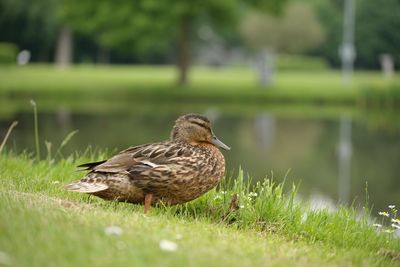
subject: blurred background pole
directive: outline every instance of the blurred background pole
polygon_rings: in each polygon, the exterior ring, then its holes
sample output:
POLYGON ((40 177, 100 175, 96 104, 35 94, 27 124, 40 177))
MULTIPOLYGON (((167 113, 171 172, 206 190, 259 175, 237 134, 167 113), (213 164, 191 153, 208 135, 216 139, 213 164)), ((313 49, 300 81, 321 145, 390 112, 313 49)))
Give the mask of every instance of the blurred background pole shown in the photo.
MULTIPOLYGON (((352 144, 351 140, 352 130, 352 125, 351 118, 344 116, 341 117, 340 124, 339 143, 337 148, 338 156, 338 174, 339 178, 338 189, 339 199, 341 202, 348 203, 350 199, 351 173, 351 164, 352 144)), ((350 87, 352 83, 354 62, 355 58, 354 37, 355 11, 354 0, 345 0, 344 5, 343 36, 343 42, 340 50, 340 54, 342 62, 342 78, 344 87, 350 87)))
POLYGON ((355 17, 354 19, 355 11, 354 0, 345 0, 344 7, 343 30, 343 42, 340 50, 340 54, 342 62, 342 69, 343 81, 345 86, 349 86, 352 82, 354 59, 355 59, 354 36, 354 25, 355 17))

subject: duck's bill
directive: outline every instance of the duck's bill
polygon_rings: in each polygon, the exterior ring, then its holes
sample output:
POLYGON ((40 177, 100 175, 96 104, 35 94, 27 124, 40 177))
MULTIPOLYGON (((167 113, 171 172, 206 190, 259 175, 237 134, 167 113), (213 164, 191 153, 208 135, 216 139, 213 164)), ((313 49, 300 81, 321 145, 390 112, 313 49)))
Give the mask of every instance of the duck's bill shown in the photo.
POLYGON ((214 136, 211 143, 218 147, 219 147, 226 150, 230 150, 230 147, 229 147, 222 142, 215 136, 214 136))

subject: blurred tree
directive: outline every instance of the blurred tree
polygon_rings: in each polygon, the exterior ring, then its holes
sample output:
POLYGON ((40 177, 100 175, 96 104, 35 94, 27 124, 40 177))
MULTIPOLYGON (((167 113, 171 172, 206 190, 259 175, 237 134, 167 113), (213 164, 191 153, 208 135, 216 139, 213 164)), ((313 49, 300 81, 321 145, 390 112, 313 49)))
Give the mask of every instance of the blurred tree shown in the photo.
POLYGON ((240 31, 245 41, 254 48, 260 51, 258 63, 259 63, 259 78, 261 86, 267 86, 271 84, 272 80, 272 73, 274 69, 274 62, 273 55, 275 52, 280 53, 301 53, 320 44, 323 40, 324 36, 323 29, 314 12, 310 5, 300 2, 292 2, 287 7, 282 16, 278 17, 271 15, 263 14, 257 11, 250 12, 244 19, 241 24, 240 31))
MULTIPOLYGON (((356 0, 355 44, 356 48, 356 67, 361 68, 379 68, 379 59, 382 54, 390 54, 395 60, 400 61, 400 51, 398 47, 400 40, 400 4, 400 0, 384 0, 380 1, 370 0, 356 0)), ((331 64, 336 67, 340 66, 340 60, 338 50, 342 40, 342 36, 343 10, 344 6, 342 0, 331 0, 327 1, 313 0, 302 0, 311 2, 314 6, 326 32, 326 39, 321 46, 314 51, 318 55, 322 56, 328 59, 331 64)))
POLYGON ((177 46, 177 63, 179 71, 179 85, 187 84, 190 61, 190 52, 191 48, 190 41, 193 30, 200 22, 205 21, 217 27, 236 23, 241 8, 252 6, 265 11, 278 12, 285 1, 279 0, 178 0, 171 1, 141 0, 136 1, 124 0, 115 1, 105 0, 64 0, 61 15, 64 20, 70 23, 75 30, 82 32, 93 34, 100 45, 106 49, 114 48, 119 50, 130 51, 144 55, 151 53, 162 53, 177 46))
POLYGON ((355 42, 357 54, 356 62, 356 66, 370 68, 379 68, 379 62, 381 54, 390 54, 395 60, 400 61, 400 51, 399 47, 400 41, 400 0, 383 0, 379 1, 369 0, 358 0, 356 3, 356 23, 355 42))
POLYGON ((62 67, 66 67, 70 65, 72 63, 73 59, 73 34, 70 28, 66 25, 65 25, 61 27, 60 28, 57 39, 55 55, 55 62, 58 66, 62 67))
POLYGON ((81 60, 84 59, 91 61, 90 57, 95 57, 92 54, 97 48, 90 36, 84 36, 80 34, 74 34, 74 38, 66 31, 62 31, 65 25, 65 21, 58 15, 63 8, 63 0, 35 0, 31 1, 21 0, 0 0, 0 42, 3 41, 16 44, 20 50, 25 49, 30 50, 32 57, 32 61, 42 61, 47 62, 55 60, 56 62, 62 60, 67 63, 72 61, 72 43, 77 43, 74 53, 74 57, 81 60))
POLYGON ((253 47, 257 49, 267 48, 279 53, 300 53, 318 45, 323 41, 324 37, 323 29, 315 14, 310 6, 304 3, 295 2, 288 5, 283 15, 279 17, 263 14, 257 11, 249 12, 241 24, 240 31, 244 39, 253 47))
POLYGON ((325 39, 322 44, 314 49, 313 53, 319 56, 323 57, 327 59, 331 66, 337 67, 341 66, 341 61, 339 55, 339 48, 342 42, 343 16, 343 11, 344 5, 343 0, 330 0, 326 1, 314 0, 308 0, 314 7, 318 16, 318 17, 322 24, 325 32, 325 39))
POLYGON ((50 53, 55 37, 58 25, 56 16, 54 15, 57 4, 57 0, 37 0, 33 1, 17 0, 0 0, 0 41, 12 42, 18 45, 19 49, 27 49, 31 50, 33 60, 37 60, 48 61, 50 53))

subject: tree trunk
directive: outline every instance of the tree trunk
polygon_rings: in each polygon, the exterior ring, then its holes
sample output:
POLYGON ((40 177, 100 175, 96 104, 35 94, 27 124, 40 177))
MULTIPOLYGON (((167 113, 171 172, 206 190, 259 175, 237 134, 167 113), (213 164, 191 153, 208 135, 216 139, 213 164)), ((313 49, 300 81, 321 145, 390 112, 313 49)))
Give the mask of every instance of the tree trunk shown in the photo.
POLYGON ((179 27, 180 27, 179 37, 178 52, 178 65, 179 77, 178 84, 181 86, 186 85, 188 82, 188 73, 190 65, 190 46, 189 42, 190 22, 190 18, 186 16, 184 16, 181 20, 179 27))
POLYGON ((60 67, 65 67, 69 66, 72 62, 73 52, 73 37, 72 32, 68 26, 63 26, 59 34, 57 41, 57 45, 56 49, 55 60, 56 64, 60 67))

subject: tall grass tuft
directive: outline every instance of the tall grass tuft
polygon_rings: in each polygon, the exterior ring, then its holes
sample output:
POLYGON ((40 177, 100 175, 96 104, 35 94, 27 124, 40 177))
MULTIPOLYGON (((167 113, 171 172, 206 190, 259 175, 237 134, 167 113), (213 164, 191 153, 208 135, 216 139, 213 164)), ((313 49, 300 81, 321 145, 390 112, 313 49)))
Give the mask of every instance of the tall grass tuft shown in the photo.
POLYGON ((267 178, 254 184, 251 179, 243 174, 243 170, 239 170, 238 176, 225 179, 218 188, 209 192, 202 197, 186 204, 172 207, 162 207, 161 210, 172 216, 197 219, 204 219, 213 223, 226 223, 239 229, 253 229, 268 234, 276 234, 283 235, 292 240, 300 240, 312 243, 321 243, 336 247, 348 249, 355 248, 367 248, 377 252, 383 248, 399 250, 400 246, 400 239, 394 241, 392 237, 380 232, 373 226, 374 219, 368 206, 358 208, 354 206, 339 206, 336 211, 329 211, 325 209, 312 209, 308 203, 300 200, 297 195, 298 187, 293 185, 287 190, 284 183, 277 183, 272 179, 267 178), (229 206, 231 199, 237 193, 240 208, 234 212, 229 212, 229 206))
POLYGON ((38 121, 37 106, 35 101, 34 100, 30 100, 30 102, 33 108, 34 116, 34 137, 36 153, 36 157, 37 161, 40 161, 40 151, 39 136, 38 121))
POLYGON ((56 152, 56 155, 58 155, 62 156, 61 152, 63 148, 67 145, 74 135, 75 136, 79 131, 80 130, 75 130, 71 132, 62 140, 62 141, 59 147, 56 152))

